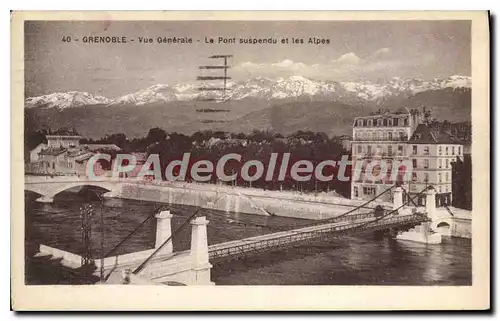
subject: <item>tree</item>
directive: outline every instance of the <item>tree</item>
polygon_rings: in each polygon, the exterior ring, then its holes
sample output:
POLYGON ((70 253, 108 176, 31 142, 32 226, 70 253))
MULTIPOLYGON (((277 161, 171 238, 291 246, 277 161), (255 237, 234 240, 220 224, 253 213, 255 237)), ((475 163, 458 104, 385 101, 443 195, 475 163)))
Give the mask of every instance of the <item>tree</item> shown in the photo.
POLYGON ((150 129, 146 138, 147 142, 151 144, 152 143, 157 143, 161 142, 165 140, 167 136, 166 131, 161 128, 156 127, 151 129, 150 129))
POLYGON ((103 139, 104 141, 104 143, 110 144, 114 144, 118 146, 123 149, 126 146, 127 142, 127 138, 125 134, 123 133, 114 133, 116 134, 106 135, 107 136, 103 139))

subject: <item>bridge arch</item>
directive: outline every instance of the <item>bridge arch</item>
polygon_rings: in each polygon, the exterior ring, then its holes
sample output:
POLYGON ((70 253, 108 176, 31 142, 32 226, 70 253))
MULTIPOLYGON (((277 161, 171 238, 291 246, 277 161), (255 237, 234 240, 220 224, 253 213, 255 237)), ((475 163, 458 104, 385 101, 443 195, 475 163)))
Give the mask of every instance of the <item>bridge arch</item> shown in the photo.
POLYGON ((442 218, 435 220, 432 222, 431 229, 443 235, 447 236, 451 236, 453 228, 454 228, 454 222, 452 218, 442 218))
POLYGON ((99 181, 94 182, 84 181, 76 181, 74 182, 52 182, 29 184, 25 184, 25 191, 33 192, 42 196, 39 200, 41 202, 52 202, 54 197, 58 194, 71 188, 88 186, 93 187, 99 187, 111 192, 117 189, 117 185, 109 182, 99 181))

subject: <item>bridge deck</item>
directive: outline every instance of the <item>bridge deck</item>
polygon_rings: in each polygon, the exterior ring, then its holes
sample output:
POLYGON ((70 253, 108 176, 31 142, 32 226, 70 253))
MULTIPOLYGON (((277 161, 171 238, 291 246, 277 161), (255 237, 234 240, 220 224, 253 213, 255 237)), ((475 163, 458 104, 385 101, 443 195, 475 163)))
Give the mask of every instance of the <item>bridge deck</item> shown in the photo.
POLYGON ((216 262, 263 252, 289 247, 301 242, 308 241, 359 231, 370 229, 384 229, 398 226, 409 225, 416 225, 429 220, 426 216, 420 213, 405 215, 393 215, 379 219, 375 218, 372 213, 362 213, 364 214, 349 215, 343 217, 337 221, 319 225, 314 225, 292 230, 262 235, 239 240, 216 244, 209 246, 209 257, 211 262, 216 262))

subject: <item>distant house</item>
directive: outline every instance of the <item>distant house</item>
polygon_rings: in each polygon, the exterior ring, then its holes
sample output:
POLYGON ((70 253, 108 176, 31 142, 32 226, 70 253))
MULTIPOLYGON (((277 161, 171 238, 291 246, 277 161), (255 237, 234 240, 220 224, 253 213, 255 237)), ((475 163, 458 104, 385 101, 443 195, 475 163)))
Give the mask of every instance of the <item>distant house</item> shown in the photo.
MULTIPOLYGON (((40 144, 30 151, 30 159, 28 164, 26 164, 26 172, 34 174, 57 175, 84 175, 86 172, 87 161, 96 153, 101 152, 112 151, 117 152, 121 150, 119 147, 113 144, 84 144, 80 145, 81 136, 68 134, 66 135, 46 135, 47 143, 40 144)), ((94 165, 94 170, 103 170, 98 162, 96 169, 94 165)))

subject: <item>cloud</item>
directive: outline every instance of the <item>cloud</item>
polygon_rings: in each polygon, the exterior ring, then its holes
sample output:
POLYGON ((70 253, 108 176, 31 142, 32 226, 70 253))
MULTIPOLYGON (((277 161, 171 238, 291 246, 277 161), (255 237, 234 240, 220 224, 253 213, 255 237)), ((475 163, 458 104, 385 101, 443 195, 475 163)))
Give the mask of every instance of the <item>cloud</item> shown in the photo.
POLYGON ((370 59, 374 59, 381 58, 385 56, 391 52, 391 49, 387 47, 385 47, 377 50, 370 55, 370 59))
POLYGON ((323 64, 308 64, 287 59, 277 62, 265 63, 245 62, 235 66, 234 71, 237 75, 245 77, 265 76, 272 77, 282 77, 296 75, 321 79, 330 79, 334 80, 358 78, 376 78, 391 75, 398 75, 402 73, 403 69, 429 64, 433 62, 431 59, 424 59, 423 57, 402 59, 393 57, 391 48, 385 47, 376 50, 364 58, 359 56, 353 52, 349 52, 342 54, 335 59, 323 64))
POLYGON ((354 52, 350 52, 340 56, 339 58, 333 61, 334 64, 347 65, 356 65, 360 63, 361 62, 361 58, 359 58, 354 52))
POLYGON ((295 62, 289 59, 285 59, 285 60, 273 63, 264 63, 244 62, 234 67, 234 71, 238 73, 257 75, 277 76, 282 75, 299 75, 315 73, 320 66, 319 64, 309 65, 305 64, 301 62, 295 62))

